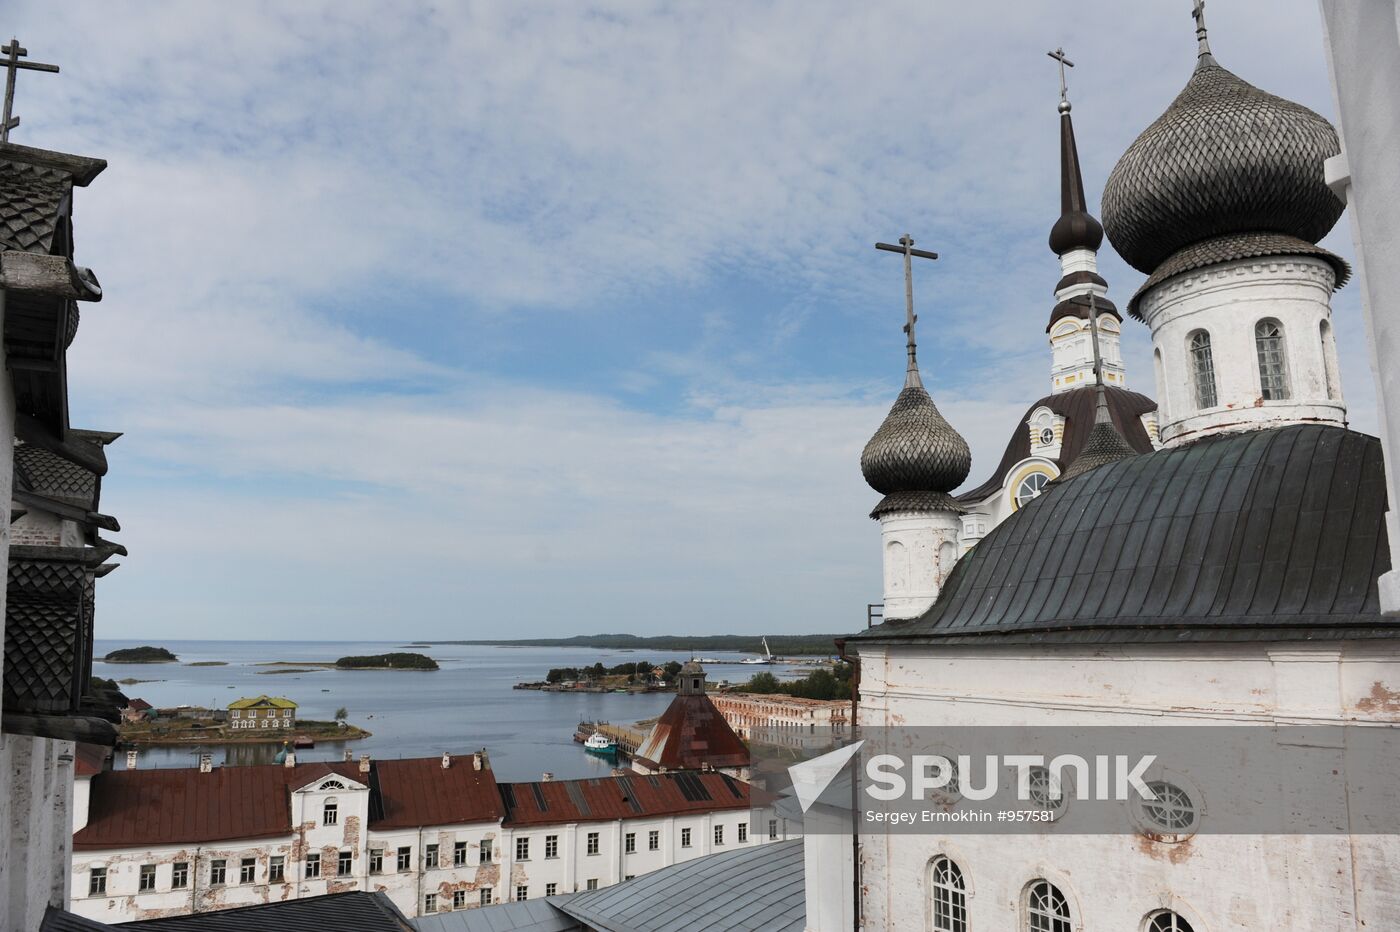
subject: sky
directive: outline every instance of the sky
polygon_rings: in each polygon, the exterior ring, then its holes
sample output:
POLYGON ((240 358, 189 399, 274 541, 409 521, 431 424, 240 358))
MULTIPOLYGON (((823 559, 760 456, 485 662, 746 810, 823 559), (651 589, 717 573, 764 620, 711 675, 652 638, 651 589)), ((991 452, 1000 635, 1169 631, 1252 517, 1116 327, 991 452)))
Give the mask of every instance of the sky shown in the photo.
MULTIPOLYGON (((110 449, 101 510, 119 517, 130 558, 100 585, 98 637, 288 640, 553 637, 584 633, 788 633, 856 631, 881 590, 878 526, 866 516, 879 497, 862 482, 858 456, 903 383, 903 284, 900 258, 871 248, 906 232, 942 257, 916 270, 921 366, 934 401, 973 447, 972 486, 988 476, 1027 406, 1050 390, 1046 324, 1060 267, 1045 241, 1058 212, 1057 71, 1045 50, 1065 47, 1085 182, 1093 209, 1115 160, 1184 86, 1196 58, 1190 0, 854 4, 847 2, 658 3, 64 2, 8 0, 0 26, 61 75, 20 73, 13 142, 106 158, 110 167, 74 198, 76 258, 101 278, 104 301, 87 306, 68 361, 73 425, 125 433, 110 449)), ((1207 9, 1215 57, 1256 86, 1334 115, 1315 0, 1218 0, 1207 9)), ((1375 433, 1374 389, 1355 284, 1336 295, 1333 315, 1353 428, 1375 433)), ((1129 319, 1123 339, 1129 386, 1152 394, 1148 328, 1129 319)), ((1099 265, 1120 308, 1143 280, 1104 244, 1099 265)), ((1323 245, 1353 256, 1345 217, 1323 245)))

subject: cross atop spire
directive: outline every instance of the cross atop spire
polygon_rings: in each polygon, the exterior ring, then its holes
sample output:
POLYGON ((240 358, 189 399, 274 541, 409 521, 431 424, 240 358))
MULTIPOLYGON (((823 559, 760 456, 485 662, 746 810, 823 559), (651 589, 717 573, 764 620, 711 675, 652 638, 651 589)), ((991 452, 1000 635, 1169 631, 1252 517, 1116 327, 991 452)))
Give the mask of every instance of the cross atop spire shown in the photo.
POLYGON ((1059 63, 1060 96, 1060 112, 1065 113, 1069 112, 1071 108, 1067 95, 1066 68, 1074 68, 1074 63, 1067 58, 1062 47, 1046 54, 1059 63))
POLYGON ((912 256, 935 260, 939 257, 937 253, 913 249, 914 239, 907 233, 899 239, 899 246, 883 243, 875 244, 877 249, 904 254, 906 294, 906 323, 902 329, 907 335, 907 354, 908 358, 905 387, 923 387, 916 359, 916 350, 915 327, 917 316, 914 312, 912 280, 912 256))
POLYGON ((6 76, 3 113, 0 117, 0 142, 7 142, 10 129, 17 127, 20 123, 20 118, 12 115, 17 70, 32 70, 57 74, 60 70, 59 66, 37 62, 26 62, 18 60, 28 55, 27 49, 21 47, 16 39, 12 38, 9 44, 0 47, 0 67, 6 68, 6 76))
POLYGON ((1196 22, 1196 35, 1198 43, 1198 59, 1213 59, 1208 40, 1207 28, 1205 22, 1205 0, 1194 0, 1192 15, 1196 22))

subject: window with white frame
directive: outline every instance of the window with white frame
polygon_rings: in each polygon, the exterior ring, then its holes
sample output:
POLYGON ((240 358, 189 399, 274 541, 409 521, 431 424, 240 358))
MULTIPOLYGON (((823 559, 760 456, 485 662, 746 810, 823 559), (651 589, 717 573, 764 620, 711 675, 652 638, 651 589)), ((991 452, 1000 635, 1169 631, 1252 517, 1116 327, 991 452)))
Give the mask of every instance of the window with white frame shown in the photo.
POLYGON ((246 857, 240 860, 240 865, 239 884, 251 884, 255 882, 256 876, 256 858, 246 857))
POLYGON ((172 866, 172 889, 179 889, 184 888, 188 885, 189 875, 189 862, 175 862, 172 866))
POLYGON ((588 832, 586 840, 586 851, 587 855, 595 855, 599 854, 600 846, 600 833, 596 832, 588 832))
POLYGON ((437 913, 437 895, 434 893, 425 893, 423 903, 423 912, 427 914, 437 913))
POLYGON ((460 910, 466 907, 466 890, 457 890, 453 892, 453 899, 452 901, 453 909, 460 910))
POLYGON ((156 886, 156 865, 152 864, 149 864, 140 866, 139 873, 138 890, 143 892, 154 890, 156 886))
POLYGON ((89 876, 89 896, 98 896, 106 894, 107 876, 107 867, 95 867, 90 869, 89 876))
POLYGON ((1149 920, 1145 932, 1194 932, 1193 927, 1186 919, 1170 911, 1163 911, 1152 915, 1149 920))
POLYGON ((225 859, 214 859, 210 861, 210 886, 220 886, 225 884, 226 880, 227 865, 225 859))
POLYGON ((1015 502, 1018 509, 1041 495, 1050 478, 1047 474, 1040 472, 1032 472, 1020 481, 1015 491, 1015 502))
POLYGON ((770 819, 768 822, 768 836, 770 840, 776 840, 778 837, 778 819, 770 819))
POLYGON ((334 799, 327 799, 323 806, 323 825, 330 826, 338 824, 338 802, 334 799))
POLYGON ((305 878, 310 879, 320 878, 321 874, 321 861, 319 853, 309 853, 306 855, 305 868, 305 878))
POLYGON ((586 880, 586 889, 590 891, 598 889, 598 885, 599 881, 595 878, 586 880))
POLYGON ((435 843, 425 845, 424 858, 424 869, 437 868, 439 859, 439 845, 435 843))
POLYGON ((1027 888, 1027 932, 1073 932, 1071 916, 1068 902, 1062 891, 1047 880, 1040 879, 1034 882, 1027 888))
POLYGON ((558 856, 558 847, 559 835, 547 835, 545 838, 545 853, 544 855, 546 859, 556 859, 558 856))
POLYGON ((681 829, 681 847, 686 848, 691 847, 691 828, 687 827, 681 829))
POLYGON ((1267 317, 1256 324, 1255 335, 1260 381, 1261 396, 1265 400, 1287 400, 1290 396, 1285 339, 1281 322, 1267 317))
POLYGON ((479 895, 479 904, 482 906, 487 906, 492 904, 493 900, 493 890, 489 887, 480 888, 479 895))
POLYGON ((1047 768, 1043 766, 1036 766, 1031 768, 1027 776, 1029 801, 1039 809, 1058 813, 1066 807, 1067 796, 1059 778, 1047 768))
POLYGON ((528 886, 523 884, 515 886, 515 897, 516 901, 524 901, 528 899, 528 886))
POLYGON ((1192 381, 1194 388, 1196 404, 1198 408, 1214 407, 1218 403, 1211 340, 1209 333, 1203 330, 1196 330, 1188 338, 1188 349, 1191 361, 1192 381))
POLYGON ((453 866, 463 866, 466 864, 468 847, 467 842, 454 842, 453 855, 453 866))
POLYGON ((624 852, 630 854, 636 852, 636 836, 635 832, 629 832, 625 834, 624 841, 624 852))
POLYGON ((965 881, 956 863, 946 856, 938 856, 931 864, 932 932, 967 932, 968 924, 965 881))
POLYGON ((480 844, 479 853, 479 863, 484 864, 492 863, 493 857, 493 844, 492 839, 483 839, 480 844))
POLYGON ((371 874, 380 874, 383 870, 383 864, 384 850, 380 848, 369 849, 369 857, 368 872, 371 874))
POLYGON ((337 875, 342 877, 351 875, 353 870, 353 853, 349 850, 340 850, 337 854, 337 875))
POLYGON ((648 833, 648 850, 653 851, 659 850, 660 834, 660 830, 650 830, 648 833))
POLYGON ((396 864, 398 872, 405 872, 411 869, 411 854, 412 850, 411 846, 400 846, 397 850, 397 859, 396 864))
POLYGON ((1165 833, 1177 835, 1188 834, 1195 829, 1199 814, 1195 804, 1186 790, 1175 784, 1165 781, 1149 781, 1146 786, 1156 796, 1156 800, 1140 799, 1138 805, 1143 818, 1150 828, 1165 833))
POLYGON ((285 881, 285 856, 279 855, 270 856, 269 863, 269 882, 278 883, 285 881))
POLYGON ((557 883, 547 883, 545 886, 545 893, 546 897, 551 897, 556 895, 557 891, 557 883))
POLYGON ((517 837, 515 840, 515 860, 520 861, 529 860, 529 845, 530 841, 529 837, 517 837))
POLYGON ((713 826, 713 833, 714 845, 724 845, 724 827, 721 823, 713 826))
POLYGON ((748 823, 740 822, 737 827, 737 841, 740 843, 746 843, 748 836, 748 823))

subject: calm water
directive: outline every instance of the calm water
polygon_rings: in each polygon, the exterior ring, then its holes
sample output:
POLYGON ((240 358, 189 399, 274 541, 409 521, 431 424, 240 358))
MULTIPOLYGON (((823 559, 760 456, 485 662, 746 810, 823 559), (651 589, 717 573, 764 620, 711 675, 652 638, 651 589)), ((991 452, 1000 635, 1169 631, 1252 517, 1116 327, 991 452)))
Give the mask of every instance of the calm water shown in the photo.
MULTIPOLYGON (((509 781, 537 780, 547 770, 561 779, 606 775, 610 764, 586 753, 571 738, 580 720, 629 723, 659 715, 671 700, 671 694, 565 694, 511 689, 515 682, 542 680, 549 668, 646 661, 656 664, 690 659, 688 654, 662 651, 613 651, 590 648, 517 648, 453 645, 410 647, 407 642, 310 642, 156 641, 179 656, 179 663, 145 665, 94 663, 94 675, 120 680, 127 677, 156 681, 121 686, 126 695, 162 707, 186 704, 222 708, 240 696, 283 695, 299 704, 298 716, 329 721, 341 705, 349 711, 349 721, 374 733, 370 738, 348 742, 318 742, 316 749, 298 751, 298 760, 339 760, 345 748, 379 758, 435 756, 445 751, 461 754, 487 747, 497 777, 509 781), (347 655, 382 653, 405 648, 432 656, 442 668, 436 672, 319 670, 311 673, 267 674, 256 664, 269 661, 332 661, 347 655), (188 666, 198 661, 225 661, 227 666, 188 666)), ((212 747, 216 763, 243 764, 270 762, 277 744, 212 747)), ((199 750, 192 746, 143 749, 140 766, 194 766, 199 750)), ((803 674, 806 668, 717 666, 707 668, 708 679, 743 681, 756 670, 767 669, 783 678, 803 674)), ((99 639, 95 648, 99 658, 111 650, 153 642, 99 639)), ((716 652, 717 660, 738 660, 747 655, 716 652)))

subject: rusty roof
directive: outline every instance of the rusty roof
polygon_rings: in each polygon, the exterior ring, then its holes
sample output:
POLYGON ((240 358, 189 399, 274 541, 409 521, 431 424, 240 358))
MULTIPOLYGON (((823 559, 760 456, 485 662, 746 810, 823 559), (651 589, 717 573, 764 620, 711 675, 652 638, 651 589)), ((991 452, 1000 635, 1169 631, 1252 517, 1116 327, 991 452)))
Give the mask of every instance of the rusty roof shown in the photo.
POLYGON ((479 770, 474 769, 471 756, 452 759, 450 768, 444 769, 438 757, 379 761, 373 766, 373 781, 378 790, 383 809, 383 817, 371 819, 370 827, 376 829, 441 825, 498 820, 504 814, 494 775, 489 766, 479 770))
POLYGON ((112 749, 104 746, 82 742, 76 742, 74 755, 75 776, 91 776, 100 773, 109 768, 112 755, 112 749))
POLYGON ((750 752, 709 698, 705 694, 676 696, 633 756, 653 769, 682 770, 698 770, 707 766, 715 768, 748 766, 750 752))
POLYGON ((573 822, 601 821, 728 809, 741 809, 749 807, 749 786, 727 775, 713 771, 673 771, 649 775, 638 774, 578 780, 499 784, 500 795, 505 807, 505 825, 519 826, 573 822))

